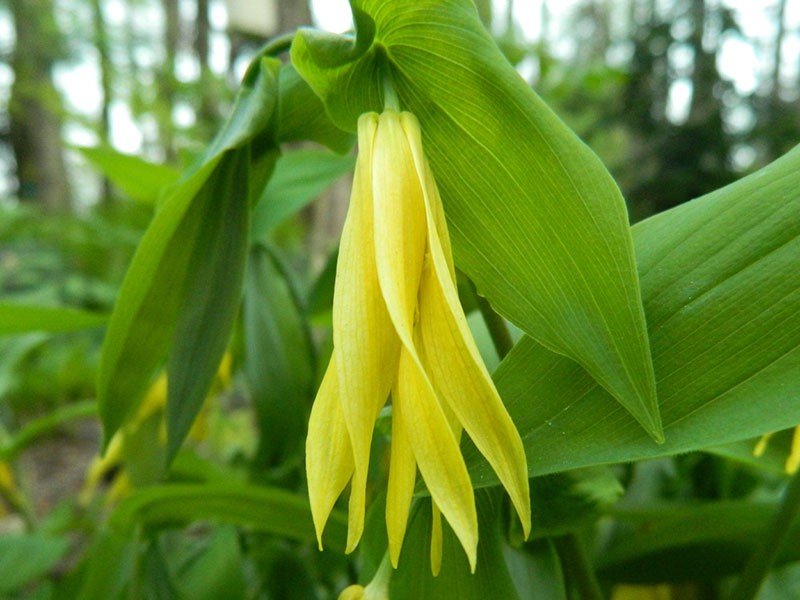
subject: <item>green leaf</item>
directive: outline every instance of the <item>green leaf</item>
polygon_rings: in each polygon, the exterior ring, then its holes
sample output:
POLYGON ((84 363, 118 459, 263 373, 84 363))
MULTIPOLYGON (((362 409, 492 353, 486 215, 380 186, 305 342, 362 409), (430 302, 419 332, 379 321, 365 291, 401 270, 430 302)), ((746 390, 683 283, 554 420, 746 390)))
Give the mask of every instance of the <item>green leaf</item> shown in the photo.
MULTIPOLYGON (((243 87, 226 127, 209 147, 202 162, 163 200, 142 239, 121 287, 104 342, 98 377, 98 406, 107 442, 140 401, 151 380, 171 349, 168 442, 171 455, 178 448, 192 411, 200 407, 197 399, 204 396, 220 361, 234 320, 235 305, 239 298, 249 223, 248 173, 251 141, 258 171, 264 171, 263 140, 252 140, 268 126, 276 101, 277 61, 263 59, 255 77, 243 87)), ((274 160, 277 150, 265 152, 274 160)))
POLYGON ((243 310, 243 320, 246 333, 244 369, 251 392, 258 420, 259 446, 256 462, 264 466, 275 466, 302 449, 309 408, 314 395, 316 372, 312 340, 297 299, 276 257, 263 246, 255 245, 251 251, 247 269, 243 310))
POLYGON ((183 291, 183 304, 179 310, 168 366, 167 445, 168 460, 174 457, 190 428, 213 381, 230 337, 240 302, 247 254, 250 213, 248 184, 250 153, 246 150, 227 153, 218 164, 213 177, 206 184, 195 202, 197 212, 203 215, 193 242, 193 252, 186 267, 192 275, 183 291))
POLYGON ((326 146, 335 152, 343 154, 352 148, 356 138, 353 135, 335 126, 326 113, 323 105, 319 98, 298 74, 293 65, 285 63, 279 73, 278 118, 276 140, 281 144, 298 141, 314 141, 326 146))
POLYGON ((36 332, 61 333, 101 327, 105 325, 108 319, 108 315, 100 314, 69 307, 59 307, 37 306, 0 301, 0 335, 9 335, 36 332))
MULTIPOLYGON (((542 347, 528 337, 520 341, 495 373, 495 382, 524 440, 531 476, 585 466, 630 461, 691 451, 745 439, 800 424, 800 405, 795 394, 800 384, 800 171, 800 147, 783 158, 743 180, 634 226, 634 232, 667 443, 656 447, 629 416, 577 364, 542 347)), ((477 485, 496 485, 494 473, 473 451, 469 453, 477 485)))
MULTIPOLYGON (((248 527, 303 543, 317 543, 307 499, 281 489, 227 482, 197 485, 187 484, 171 484, 142 488, 121 502, 110 518, 109 525, 113 530, 128 535, 138 525, 153 528, 174 526, 205 519, 248 527)), ((346 539, 346 518, 334 511, 326 528, 324 538, 325 546, 342 549, 346 539)))
MULTIPOLYGON (((651 583, 714 579, 739 572, 766 530, 776 510, 776 503, 718 502, 701 505, 621 512, 618 517, 633 524, 633 529, 622 530, 602 552, 598 567, 598 574, 601 578, 620 582, 651 583)), ((800 545, 786 543, 777 564, 800 559, 800 545)), ((794 525, 791 535, 796 539, 800 536, 800 522, 794 525)))
POLYGON ((271 178, 259 200, 253 216, 253 231, 254 237, 262 238, 270 230, 306 206, 339 178, 353 168, 355 161, 352 156, 337 156, 323 151, 299 150, 281 156, 278 160, 271 178))
POLYGON ((0 536, 0 593, 7 594, 16 591, 46 574, 65 555, 69 548, 69 541, 65 538, 48 536, 40 534, 22 534, 0 536))
POLYGON ((147 204, 155 204, 166 188, 175 183, 179 179, 180 173, 178 169, 165 165, 161 165, 148 162, 136 156, 125 154, 105 146, 96 147, 75 147, 81 154, 110 181, 126 195, 134 200, 147 204))
POLYGON ((514 71, 481 24, 471 0, 403 0, 388 4, 380 0, 351 0, 358 33, 356 40, 302 29, 292 45, 292 63, 323 100, 330 115, 339 126, 353 131, 360 113, 383 110, 383 86, 388 83, 395 90, 401 107, 420 118, 426 152, 441 192, 450 229, 456 261, 500 314, 555 352, 572 357, 621 402, 657 441, 663 439, 651 360, 625 204, 616 185, 597 157, 563 124, 514 71))

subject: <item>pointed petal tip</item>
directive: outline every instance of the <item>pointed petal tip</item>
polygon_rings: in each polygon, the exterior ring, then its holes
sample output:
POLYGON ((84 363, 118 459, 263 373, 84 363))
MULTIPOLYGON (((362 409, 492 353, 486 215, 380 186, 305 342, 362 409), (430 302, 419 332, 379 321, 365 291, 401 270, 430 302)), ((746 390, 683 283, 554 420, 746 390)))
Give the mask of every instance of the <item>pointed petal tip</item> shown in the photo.
POLYGON ((360 532, 357 536, 355 535, 351 535, 348 530, 348 537, 345 550, 345 554, 351 554, 357 547, 360 540, 360 532))
POLYGON ((393 568, 396 569, 398 568, 400 551, 400 548, 393 548, 390 544, 389 551, 390 561, 393 568))
POLYGON ((477 539, 476 542, 476 546, 472 548, 467 552, 467 556, 470 567, 470 572, 473 576, 476 572, 477 560, 477 539))

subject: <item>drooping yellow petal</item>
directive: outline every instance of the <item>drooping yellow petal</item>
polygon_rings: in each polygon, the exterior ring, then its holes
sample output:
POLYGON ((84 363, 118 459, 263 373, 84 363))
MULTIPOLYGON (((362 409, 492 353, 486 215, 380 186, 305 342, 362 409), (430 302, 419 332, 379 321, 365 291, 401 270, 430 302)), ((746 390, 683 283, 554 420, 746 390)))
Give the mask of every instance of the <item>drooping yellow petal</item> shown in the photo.
POLYGON ((408 140, 418 178, 420 179, 423 195, 423 200, 429 213, 429 220, 428 227, 435 227, 451 277, 455 282, 455 271, 450 240, 443 207, 437 186, 431 170, 422 150, 421 131, 417 118, 411 113, 403 112, 400 117, 404 132, 408 140))
POLYGON ((399 342, 383 300, 377 275, 373 233, 372 164, 373 148, 377 125, 377 115, 369 114, 361 116, 358 127, 360 151, 355 171, 353 189, 340 247, 333 304, 333 329, 341 407, 349 434, 354 462, 354 471, 350 495, 347 553, 355 548, 363 531, 369 458, 374 423, 381 408, 385 404, 396 370, 399 342))
POLYGON ((354 465, 349 436, 344 419, 339 398, 336 351, 334 351, 312 408, 306 442, 306 468, 311 511, 320 550, 322 549, 322 534, 329 515, 336 501, 353 475, 354 465))
POLYGON ((431 570, 434 577, 438 576, 441 569, 443 552, 443 535, 441 513, 435 501, 432 500, 432 522, 431 533, 430 556, 431 570))
MULTIPOLYGON (((450 259, 446 256, 438 232, 442 228, 440 199, 432 178, 428 178, 423 189, 428 223, 428 246, 433 268, 423 270, 419 292, 419 329, 426 359, 427 370, 436 390, 454 413, 477 447, 490 463, 508 492, 521 520, 525 536, 530 533, 530 498, 527 473, 527 463, 521 439, 481 359, 459 301, 450 259)), ((424 177, 428 170, 422 149, 418 126, 414 127, 413 115, 408 115, 406 127, 419 176, 424 177)))
POLYGON ((800 470, 800 425, 794 429, 790 452, 785 465, 785 469, 788 474, 793 474, 800 470))
POLYGON ((766 450, 769 442, 774 433, 770 432, 761 436, 753 450, 753 455, 758 458, 762 456, 766 450))
MULTIPOLYGON (((407 526, 410 509, 414 491, 416 472, 416 463, 407 433, 404 427, 404 422, 399 413, 402 409, 400 404, 394 402, 393 407, 390 465, 387 490, 386 521, 390 559, 393 567, 397 567, 407 526)), ((392 396, 397 397, 396 391, 392 396)))
POLYGON ((432 497, 439 507, 465 550, 472 570, 475 570, 478 535, 477 518, 473 489, 457 440, 431 387, 413 356, 403 347, 398 365, 397 394, 393 400, 394 416, 402 419, 418 466, 432 497))
POLYGON ((374 145, 373 179, 375 243, 378 277, 385 302, 395 328, 404 345, 413 353, 413 330, 417 305, 417 295, 426 247, 426 218, 422 190, 405 133, 400 120, 400 114, 393 111, 386 111, 380 115, 374 145))

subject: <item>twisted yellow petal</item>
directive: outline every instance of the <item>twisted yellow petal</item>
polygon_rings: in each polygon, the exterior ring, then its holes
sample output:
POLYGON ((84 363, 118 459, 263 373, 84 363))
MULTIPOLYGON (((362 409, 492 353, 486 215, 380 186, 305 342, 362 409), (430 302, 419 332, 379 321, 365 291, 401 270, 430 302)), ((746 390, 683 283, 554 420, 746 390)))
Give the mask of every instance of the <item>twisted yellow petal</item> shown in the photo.
MULTIPOLYGON (((414 490, 416 474, 416 462, 409 438, 404 425, 404 420, 399 416, 400 404, 394 403, 393 410, 391 450, 389 474, 387 489, 386 516, 386 522, 390 557, 392 566, 397 567, 404 537, 407 526, 414 490)), ((393 394, 394 399, 399 396, 396 388, 393 394)))
POLYGON ((476 564, 478 535, 476 507, 471 482, 456 438, 448 423, 447 418, 423 373, 404 347, 400 357, 398 370, 397 397, 393 399, 393 417, 402 419, 420 471, 433 498, 464 548, 473 572, 476 564))
POLYGON ((508 492, 521 520, 525 537, 529 535, 531 526, 530 503, 526 458, 522 441, 509 415, 479 354, 458 297, 449 249, 446 253, 439 231, 446 231, 439 193, 423 155, 419 126, 414 115, 403 113, 403 124, 409 140, 419 178, 426 183, 423 187, 428 224, 428 242, 433 268, 426 270, 420 283, 419 300, 420 313, 419 327, 431 377, 438 392, 495 471, 499 479, 508 492))
POLYGON ((399 344, 382 296, 377 275, 373 229, 372 159, 377 129, 377 118, 373 113, 361 117, 359 124, 359 142, 360 152, 355 172, 351 202, 341 241, 334 294, 333 317, 334 345, 337 356, 337 368, 340 403, 349 435, 354 463, 354 470, 350 494, 347 553, 355 548, 363 531, 369 458, 374 423, 385 402, 394 379, 399 344))
POLYGON ((354 467, 353 455, 339 397, 336 351, 334 352, 327 369, 311 411, 308 433, 306 441, 306 464, 307 480, 312 516, 320 550, 322 550, 322 534, 329 515, 337 499, 353 475, 354 467))

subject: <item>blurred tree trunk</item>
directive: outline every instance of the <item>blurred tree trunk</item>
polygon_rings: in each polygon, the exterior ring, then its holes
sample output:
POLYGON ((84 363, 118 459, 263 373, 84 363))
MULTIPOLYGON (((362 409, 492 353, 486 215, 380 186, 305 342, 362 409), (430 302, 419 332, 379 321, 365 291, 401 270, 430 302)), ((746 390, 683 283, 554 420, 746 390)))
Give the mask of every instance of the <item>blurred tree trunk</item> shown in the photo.
POLYGON ((209 0, 197 0, 196 7, 196 16, 193 45, 193 49, 200 68, 200 77, 201 85, 197 108, 198 121, 205 123, 213 122, 217 114, 216 107, 216 102, 211 85, 202 85, 202 82, 209 81, 211 77, 209 58, 210 44, 209 0))
POLYGON ((175 73, 176 61, 180 38, 180 17, 178 0, 163 0, 163 7, 165 22, 164 37, 163 41, 165 58, 160 70, 158 78, 159 95, 162 101, 161 130, 161 144, 164 150, 167 160, 174 160, 176 155, 172 114, 175 102, 177 83, 175 73))
POLYGON ((279 32, 287 32, 295 29, 301 26, 311 25, 310 0, 278 0, 279 32))
MULTIPOLYGON (((102 144, 110 144, 111 131, 110 110, 110 105, 112 98, 112 88, 113 66, 110 55, 110 50, 106 23, 103 11, 102 0, 91 0, 94 24, 94 39, 99 59, 101 94, 101 106, 99 128, 99 136, 102 144)), ((110 183, 107 178, 102 178, 102 186, 101 203, 111 202, 112 196, 110 183)))
POLYGON ((62 103, 52 79, 52 69, 61 52, 61 37, 54 21, 52 0, 10 0, 9 4, 16 34, 16 42, 11 60, 14 77, 9 103, 10 139, 16 163, 16 171, 19 184, 18 195, 21 200, 36 202, 48 211, 67 211, 71 205, 69 189, 62 149, 61 137, 62 125, 61 119, 62 103))

